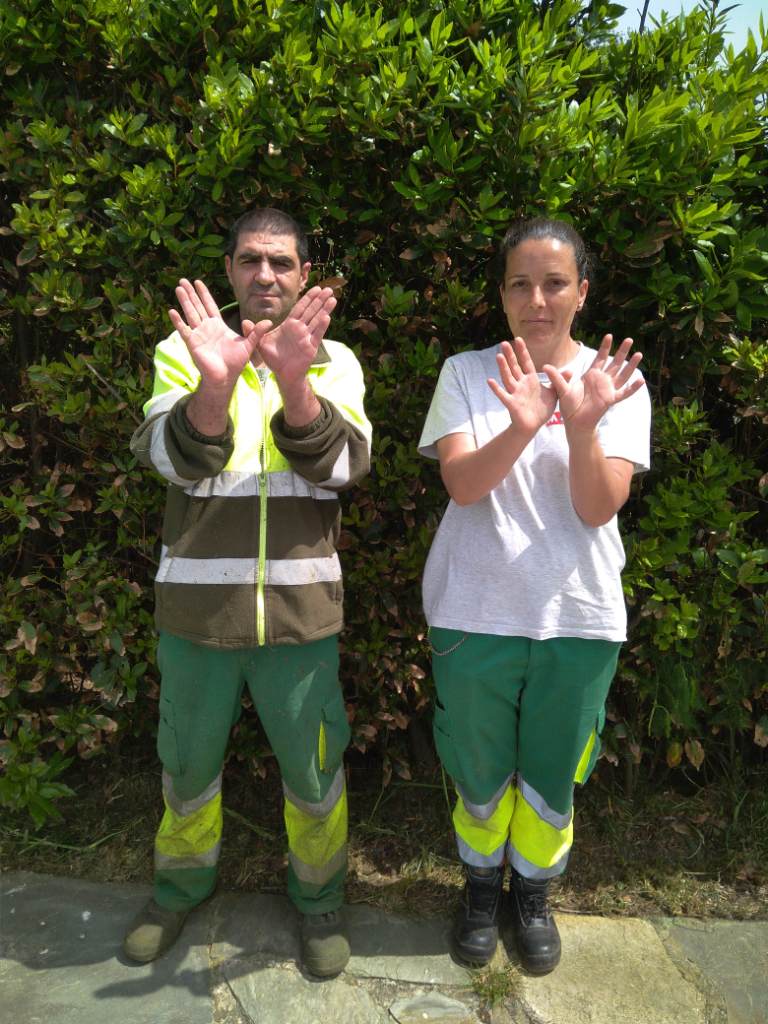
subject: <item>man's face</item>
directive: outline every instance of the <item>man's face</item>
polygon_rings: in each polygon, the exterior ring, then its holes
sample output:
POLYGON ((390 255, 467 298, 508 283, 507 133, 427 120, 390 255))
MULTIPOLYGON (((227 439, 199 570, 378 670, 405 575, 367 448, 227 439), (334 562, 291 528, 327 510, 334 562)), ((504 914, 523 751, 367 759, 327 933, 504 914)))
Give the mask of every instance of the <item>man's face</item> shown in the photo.
POLYGON ((240 309, 240 318, 256 322, 267 319, 278 325, 286 318, 306 284, 311 263, 300 264, 294 237, 288 234, 275 234, 268 231, 246 231, 239 234, 233 257, 225 256, 226 272, 240 309))

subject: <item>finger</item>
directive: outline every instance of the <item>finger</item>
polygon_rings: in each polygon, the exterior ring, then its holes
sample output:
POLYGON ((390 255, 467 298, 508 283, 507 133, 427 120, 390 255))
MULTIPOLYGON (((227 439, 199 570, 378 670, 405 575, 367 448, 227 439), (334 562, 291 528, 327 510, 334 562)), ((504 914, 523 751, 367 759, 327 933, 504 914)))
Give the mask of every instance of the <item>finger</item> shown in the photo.
POLYGON ((317 346, 321 342, 329 326, 331 319, 331 314, 337 303, 335 297, 331 296, 324 304, 320 311, 314 314, 307 324, 314 338, 317 338, 317 346))
POLYGON ((168 315, 174 328, 179 334, 185 342, 186 342, 191 330, 187 323, 176 309, 170 308, 168 311, 168 315))
POLYGON ((194 283, 195 290, 205 312, 208 316, 215 317, 221 317, 220 310, 207 287, 202 280, 196 279, 194 283))
POLYGON ((514 342, 514 347, 517 358, 521 368, 524 374, 538 373, 523 338, 516 335, 514 342))
POLYGON ((514 347, 509 341, 503 341, 500 346, 500 351, 497 355, 497 362, 500 356, 503 357, 504 361, 513 372, 515 379, 519 379, 522 374, 514 347))
POLYGON ((634 353, 629 361, 625 364, 620 373, 617 374, 614 384, 615 388, 620 388, 628 382, 642 360, 642 353, 634 353))
POLYGON ((511 402, 509 393, 503 389, 499 383, 493 378, 487 378, 487 384, 502 404, 506 407, 508 411, 511 409, 511 402))
POLYGON ((184 313, 190 326, 195 327, 208 315, 201 299, 194 285, 187 279, 182 278, 176 290, 176 294, 181 304, 184 313))
POLYGON ((313 346, 316 351, 323 339, 330 323, 330 315, 325 312, 321 312, 314 317, 311 323, 308 327, 309 334, 313 346))
POLYGON ((642 378, 638 378, 625 386, 616 395, 614 405, 630 397, 645 386, 645 380, 642 378))
POLYGON ((322 310, 327 302, 331 299, 335 300, 332 289, 315 286, 305 293, 298 301, 290 312, 289 317, 308 323, 316 314, 322 310))
POLYGON ((614 354, 610 365, 606 368, 608 372, 615 374, 619 372, 625 363, 628 353, 632 346, 633 342, 633 338, 625 338, 621 343, 614 354))
POLYGON ((510 353, 510 359, 505 358, 505 353, 498 353, 496 359, 499 370, 502 383, 507 392, 513 392, 515 389, 515 384, 521 375, 521 370, 514 359, 514 355, 510 353))
POLYGON ((610 356, 610 350, 613 340, 613 334, 605 334, 602 340, 596 356, 590 368, 603 368, 605 364, 610 356))
POLYGON ((242 330, 243 336, 250 345, 257 346, 261 340, 273 327, 273 322, 269 320, 263 320, 256 323, 245 319, 242 323, 242 330))
POLYGON ((542 369, 549 379, 560 400, 567 393, 569 380, 571 375, 571 371, 566 371, 570 374, 568 380, 557 368, 550 364, 545 364, 542 369))

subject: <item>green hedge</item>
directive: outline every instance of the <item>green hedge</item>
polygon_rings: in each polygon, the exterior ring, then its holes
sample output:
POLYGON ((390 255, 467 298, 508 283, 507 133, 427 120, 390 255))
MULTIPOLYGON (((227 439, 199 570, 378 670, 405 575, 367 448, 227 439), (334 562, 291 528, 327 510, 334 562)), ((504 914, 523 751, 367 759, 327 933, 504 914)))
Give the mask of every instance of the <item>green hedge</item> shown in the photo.
MULTIPOLYGON (((344 677, 356 746, 383 751, 386 771, 408 772, 400 731, 425 713, 430 696, 419 592, 420 570, 446 500, 434 466, 416 456, 415 445, 441 363, 452 352, 497 341, 505 333, 488 267, 495 242, 513 215, 537 212, 569 217, 581 228, 599 264, 581 334, 589 342, 607 330, 637 338, 655 405, 654 470, 638 483, 623 517, 632 639, 624 649, 606 737, 609 757, 632 773, 682 762, 717 766, 764 756, 768 735, 765 584, 768 555, 765 514, 768 236, 764 211, 768 40, 750 41, 740 54, 726 47, 716 2, 640 36, 616 35, 617 4, 504 0, 298 2, 294 0, 6 0, 0 8, 0 259, 0 356, 5 395, 0 422, 2 557, 0 717, 4 730, 0 800, 44 820, 63 791, 57 779, 71 756, 89 757, 153 729, 157 683, 151 622, 151 586, 164 489, 133 463, 127 443, 150 387, 152 346, 170 331, 165 309, 180 274, 203 276, 221 298, 227 293, 221 253, 227 226, 247 205, 274 205, 294 211, 312 231, 315 280, 334 280, 341 299, 332 334, 355 347, 365 368, 375 444, 371 478, 347 499, 342 549, 347 589, 344 677)), ((235 749, 259 768, 267 750, 247 733, 235 749)))

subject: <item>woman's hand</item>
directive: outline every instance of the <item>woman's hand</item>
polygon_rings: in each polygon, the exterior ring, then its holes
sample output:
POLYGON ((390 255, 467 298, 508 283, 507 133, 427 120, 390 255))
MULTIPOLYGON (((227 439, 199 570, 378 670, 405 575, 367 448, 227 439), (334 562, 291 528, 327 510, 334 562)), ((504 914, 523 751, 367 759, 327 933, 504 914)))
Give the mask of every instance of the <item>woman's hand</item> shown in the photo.
POLYGON ((570 431, 593 432, 605 412, 614 405, 625 400, 645 385, 643 379, 629 380, 643 357, 639 352, 626 360, 633 342, 631 338, 624 339, 612 359, 610 355, 613 335, 606 334, 591 366, 582 377, 569 379, 554 366, 546 365, 542 368, 552 383, 566 428, 570 431))
MULTIPOLYGON (((496 358, 500 370, 501 384, 489 377, 488 385, 507 410, 513 424, 527 433, 534 433, 552 417, 558 400, 556 389, 542 384, 524 341, 521 337, 515 337, 513 346, 508 342, 502 342, 496 358)), ((567 378, 562 378, 564 385, 567 378)))

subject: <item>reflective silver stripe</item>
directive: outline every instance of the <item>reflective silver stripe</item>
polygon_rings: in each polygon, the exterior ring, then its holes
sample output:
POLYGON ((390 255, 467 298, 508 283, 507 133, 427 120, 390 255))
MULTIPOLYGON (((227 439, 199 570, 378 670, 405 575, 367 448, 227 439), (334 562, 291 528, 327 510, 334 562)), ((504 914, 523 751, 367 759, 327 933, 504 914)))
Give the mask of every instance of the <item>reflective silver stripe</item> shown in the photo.
POLYGON ((255 585, 258 573, 258 564, 256 558, 233 558, 199 559, 167 556, 164 552, 155 579, 159 583, 208 584, 246 584, 255 585))
POLYGON ((321 482, 320 487, 339 487, 349 482, 350 476, 349 444, 347 441, 344 446, 335 463, 332 470, 331 475, 328 479, 321 482))
POLYGON ((570 852, 570 847, 554 865, 547 867, 540 867, 527 860, 513 845, 510 841, 507 845, 507 860, 520 874, 527 878, 534 879, 545 879, 557 877, 565 871, 570 852))
MULTIPOLYGON (((255 585, 258 575, 258 560, 254 558, 225 558, 203 559, 169 556, 164 546, 155 580, 159 583, 176 583, 198 585, 255 585)), ((271 560, 266 563, 267 582, 271 585, 285 586, 310 585, 319 582, 334 582, 340 580, 342 575, 338 557, 335 553, 329 557, 271 560)))
POLYGON ((146 409, 145 418, 153 418, 162 413, 166 413, 170 411, 180 399, 191 393, 184 390, 174 390, 163 393, 156 398, 150 400, 146 409))
POLYGON ((493 796, 490 801, 482 805, 472 803, 465 794, 460 785, 456 784, 456 789, 467 812, 473 817, 479 820, 486 821, 491 817, 505 793, 512 780, 513 776, 510 774, 493 796))
MULTIPOLYGON (((212 497, 250 497, 259 496, 260 492, 259 478, 257 472, 228 470, 220 472, 217 476, 194 482, 186 491, 190 496, 207 498, 212 497)), ((268 497, 308 497, 317 500, 339 500, 336 493, 311 484, 291 470, 268 473, 268 497)))
POLYGON ((191 800, 182 800, 175 793, 173 787, 173 777, 167 772, 163 770, 162 779, 163 794, 167 804, 174 813, 181 817, 187 817, 200 810, 216 796, 221 792, 222 784, 222 773, 219 773, 216 777, 201 794, 191 800))
POLYGON ((274 585, 292 586, 299 585, 306 585, 319 582, 331 582, 340 581, 342 574, 338 554, 327 557, 288 559, 267 561, 267 583, 274 585))
POLYGON ((345 779, 343 770, 340 766, 326 795, 321 802, 313 803, 299 799, 284 782, 283 787, 285 798, 294 806, 308 816, 315 818, 324 818, 329 814, 344 794, 345 779))
POLYGON ((191 486, 195 481, 179 476, 176 472, 167 451, 165 440, 165 429, 167 413, 159 416, 152 429, 150 448, 150 459, 156 470, 168 481, 184 488, 191 486))
POLYGON ((505 846, 505 840, 503 840, 497 849, 487 856, 479 853, 468 845, 464 839, 456 833, 456 838, 458 853, 460 858, 463 863, 476 867, 496 867, 504 864, 505 846))
POLYGON ((174 869, 208 867, 214 867, 217 863, 220 853, 221 841, 218 841, 211 849, 202 853, 180 857, 176 857, 161 853, 155 850, 154 863, 155 869, 161 869, 165 868, 174 869))
POLYGON ((347 865, 347 846, 345 842, 339 849, 328 861, 321 865, 309 865, 299 859, 293 851, 289 851, 289 860, 295 874, 300 881, 317 885, 321 885, 328 881, 339 871, 347 865))
POLYGON ((558 813, 550 807, 537 791, 518 775, 517 787, 523 798, 541 819, 559 831, 566 829, 571 823, 573 812, 572 807, 567 814, 558 813))

